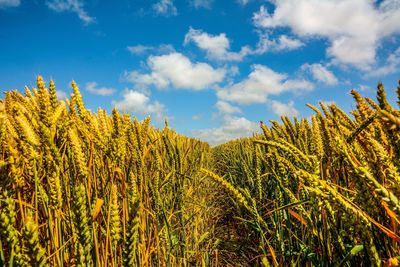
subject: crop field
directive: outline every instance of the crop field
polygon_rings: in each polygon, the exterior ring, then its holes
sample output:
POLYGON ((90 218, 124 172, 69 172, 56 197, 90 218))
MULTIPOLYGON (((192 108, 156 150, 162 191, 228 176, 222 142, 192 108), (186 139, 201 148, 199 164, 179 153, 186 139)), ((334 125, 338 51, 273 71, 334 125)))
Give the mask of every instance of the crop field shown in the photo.
POLYGON ((400 261, 400 88, 386 92, 397 95, 397 108, 388 102, 384 86, 378 83, 376 100, 365 98, 357 91, 352 91, 355 109, 349 114, 334 104, 312 103, 308 106, 314 111, 313 117, 301 119, 282 117, 280 121, 260 122, 261 134, 236 140, 214 147, 197 139, 186 137, 169 128, 167 120, 163 129, 153 128, 149 116, 142 121, 113 109, 111 115, 100 108, 96 113, 86 109, 78 86, 72 81, 73 92, 67 101, 58 101, 54 81, 47 83, 38 75, 36 88, 25 88, 25 94, 8 90, 0 102, 0 266, 383 266, 398 266, 400 261))

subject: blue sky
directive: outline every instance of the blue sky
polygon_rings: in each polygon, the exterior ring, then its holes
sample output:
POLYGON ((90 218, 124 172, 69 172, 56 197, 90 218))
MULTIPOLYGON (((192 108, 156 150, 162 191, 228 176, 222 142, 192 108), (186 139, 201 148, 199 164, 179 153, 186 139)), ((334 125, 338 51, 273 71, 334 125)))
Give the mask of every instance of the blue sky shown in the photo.
POLYGON ((116 1, 94 0, 0 0, 0 88, 4 91, 16 88, 22 92, 25 85, 35 87, 35 77, 40 73, 47 81, 54 78, 61 100, 71 93, 70 81, 75 80, 79 85, 87 107, 95 112, 99 106, 110 111, 114 106, 139 118, 150 114, 154 125, 162 127, 164 118, 168 118, 171 126, 181 133, 217 144, 258 131, 258 121, 278 120, 281 115, 309 117, 312 113, 305 103, 317 105, 319 101, 334 102, 349 112, 354 106, 349 91, 354 88, 369 97, 375 97, 374 88, 379 80, 385 83, 391 102, 395 102, 395 88, 400 77, 400 0, 373 1, 369 0, 271 0, 124 0, 116 1))

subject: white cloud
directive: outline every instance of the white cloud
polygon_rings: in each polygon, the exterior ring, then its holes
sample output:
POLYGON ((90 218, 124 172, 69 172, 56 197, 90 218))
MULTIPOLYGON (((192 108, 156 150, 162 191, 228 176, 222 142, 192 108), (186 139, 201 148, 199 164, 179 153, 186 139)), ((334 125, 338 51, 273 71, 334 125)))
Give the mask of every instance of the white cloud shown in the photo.
POLYGON ((160 0, 160 1, 154 4, 153 5, 153 9, 157 14, 167 16, 176 16, 177 14, 177 9, 174 5, 173 0, 160 0))
POLYGON ((400 46, 395 52, 390 55, 389 56, 384 64, 382 64, 383 66, 377 68, 370 71, 366 76, 369 77, 382 77, 396 72, 399 71, 400 63, 400 46))
POLYGON ((323 65, 319 64, 315 63, 317 64, 304 64, 301 66, 301 70, 310 72, 314 79, 328 85, 336 85, 338 82, 338 80, 334 74, 325 67, 323 65))
POLYGON ((140 45, 137 45, 133 46, 129 46, 127 47, 128 51, 132 53, 133 54, 140 55, 145 53, 146 52, 147 52, 153 48, 154 47, 148 46, 140 45))
POLYGON ((297 49, 304 45, 304 43, 297 39, 294 39, 285 35, 281 35, 278 39, 278 41, 275 50, 292 50, 297 49))
POLYGON ((263 5, 253 17, 253 21, 258 27, 268 29, 279 27, 288 27, 297 35, 301 37, 321 37, 326 38, 330 41, 330 45, 327 50, 328 56, 332 57, 334 62, 341 64, 348 64, 356 67, 362 70, 369 70, 375 62, 376 56, 376 50, 382 39, 393 34, 400 32, 400 24, 398 19, 400 16, 400 6, 396 0, 387 0, 382 2, 377 8, 374 1, 354 0, 323 1, 315 0, 277 0, 273 2, 276 8, 271 15, 263 5))
POLYGON ((237 52, 230 52, 230 42, 225 33, 222 33, 218 35, 212 35, 202 31, 190 28, 184 39, 184 43, 185 45, 191 42, 195 43, 198 47, 206 52, 209 58, 224 61, 239 61, 243 59, 250 52, 250 48, 246 47, 242 47, 241 51, 237 52))
POLYGON ((192 120, 197 121, 201 120, 203 116, 201 115, 203 114, 196 114, 192 116, 192 120))
POLYGON ((17 7, 21 4, 20 0, 0 0, 0 8, 17 7))
POLYGON ((56 95, 59 100, 66 100, 68 98, 68 94, 64 91, 60 90, 56 90, 56 95))
POLYGON ((213 0, 191 0, 191 3, 196 9, 201 8, 207 8, 207 9, 211 8, 211 6, 213 2, 213 0))
POLYGON ((222 113, 224 114, 241 113, 242 113, 241 109, 238 107, 232 105, 227 102, 219 100, 216 104, 217 109, 222 113))
POLYGON ((248 136, 252 136, 254 133, 259 132, 259 125, 243 117, 238 117, 226 115, 223 119, 221 127, 198 130, 191 132, 195 137, 208 142, 212 145, 216 145, 221 144, 230 140, 248 136))
POLYGON ((253 65, 253 70, 245 80, 224 88, 221 88, 217 93, 219 99, 230 101, 242 104, 265 103, 269 95, 278 95, 284 92, 310 91, 314 88, 313 84, 306 80, 288 79, 287 74, 276 72, 266 66, 260 65, 253 65))
POLYGON ((86 84, 86 90, 94 94, 104 96, 112 95, 116 90, 114 88, 98 87, 98 84, 95 82, 89 82, 87 83, 86 84))
POLYGON ((145 115, 154 114, 158 122, 164 118, 165 106, 157 101, 151 102, 149 97, 142 93, 137 91, 131 90, 126 90, 123 94, 123 99, 120 101, 112 101, 113 105, 119 110, 128 113, 145 115))
POLYGON ((357 90, 362 91, 370 91, 371 89, 371 87, 369 85, 361 84, 359 85, 357 90))
POLYGON ((271 111, 280 116, 295 117, 297 117, 299 114, 298 110, 294 107, 294 102, 292 101, 286 104, 275 100, 271 100, 273 101, 270 101, 270 107, 271 111))
POLYGON ((132 46, 128 46, 127 48, 130 53, 137 55, 141 55, 152 52, 157 53, 170 53, 175 51, 174 47, 172 45, 166 44, 162 44, 158 46, 147 46, 139 44, 139 45, 132 46))
POLYGON ((255 50, 252 51, 253 54, 263 54, 270 51, 276 52, 281 51, 286 51, 295 50, 305 45, 304 44, 303 42, 297 39, 295 39, 286 35, 281 35, 276 39, 270 39, 267 34, 259 34, 260 39, 255 50))
POLYGON ((152 56, 147 59, 147 64, 151 71, 150 73, 145 74, 134 71, 125 73, 125 78, 129 81, 134 83, 140 86, 153 85, 161 89, 166 88, 171 86, 177 89, 184 89, 201 90, 209 88, 217 83, 221 82, 225 78, 226 70, 222 68, 215 69, 211 66, 205 63, 194 63, 190 61, 190 59, 179 53, 175 52, 169 54, 158 56, 152 56))
POLYGON ((298 49, 305 44, 301 41, 285 35, 281 35, 277 38, 272 40, 265 34, 259 33, 259 41, 256 48, 252 48, 248 46, 242 46, 239 52, 234 52, 230 51, 230 41, 224 32, 217 35, 213 35, 196 29, 190 28, 184 39, 184 44, 186 45, 191 42, 206 52, 208 58, 221 61, 241 61, 245 57, 249 55, 260 55, 269 52, 288 51, 298 49))
POLYGON ((251 0, 237 0, 238 3, 243 6, 247 5, 250 1, 251 0))
POLYGON ((81 20, 86 24, 89 24, 95 21, 95 18, 88 15, 86 11, 84 10, 83 5, 84 7, 84 2, 80 0, 50 0, 46 2, 46 4, 50 9, 55 11, 57 12, 61 12, 68 11, 76 13, 81 20))

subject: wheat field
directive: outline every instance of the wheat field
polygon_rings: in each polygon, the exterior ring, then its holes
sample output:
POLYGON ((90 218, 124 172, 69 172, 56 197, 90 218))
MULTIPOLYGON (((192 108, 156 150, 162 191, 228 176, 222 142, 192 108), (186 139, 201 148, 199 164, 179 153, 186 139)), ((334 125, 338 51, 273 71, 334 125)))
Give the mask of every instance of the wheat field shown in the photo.
MULTIPOLYGON (((163 129, 153 128, 148 117, 141 122, 114 109, 111 114, 101 109, 94 113, 85 108, 78 86, 72 81, 73 92, 67 101, 58 101, 54 81, 47 84, 39 75, 36 88, 25 88, 25 95, 15 91, 6 92, 0 106, 0 266, 383 266, 398 266, 400 259, 400 110, 388 102, 384 85, 377 84, 377 101, 362 96, 356 91, 351 91, 356 107, 349 115, 335 104, 308 105, 314 112, 313 117, 301 119, 282 117, 280 122, 260 123, 261 134, 236 140, 214 147, 196 139, 183 136, 168 127, 168 121, 163 129)), ((400 84, 397 88, 397 105, 400 106, 400 84)))

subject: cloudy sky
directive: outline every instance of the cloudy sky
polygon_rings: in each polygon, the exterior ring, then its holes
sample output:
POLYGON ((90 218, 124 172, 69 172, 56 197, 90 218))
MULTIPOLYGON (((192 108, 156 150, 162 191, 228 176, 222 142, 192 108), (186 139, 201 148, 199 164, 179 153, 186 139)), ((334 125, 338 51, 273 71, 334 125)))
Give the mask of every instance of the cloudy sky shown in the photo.
POLYGON ((162 127, 164 118, 168 118, 171 126, 181 133, 201 138, 214 144, 238 137, 249 135, 258 130, 258 121, 278 120, 280 115, 308 117, 313 113, 305 103, 317 105, 319 101, 335 102, 349 112, 354 106, 349 91, 355 87, 365 96, 374 97, 374 89, 378 81, 384 82, 391 100, 394 104, 396 82, 400 77, 400 0, 373 1, 369 0, 123 0, 116 1, 92 0, 0 0, 0 87, 2 91, 17 89, 23 92, 23 85, 35 86, 35 75, 42 74, 47 81, 54 78, 60 98, 64 98, 72 92, 68 82, 75 80, 80 87, 87 107, 94 111, 101 107, 110 111, 114 106, 139 118, 150 114, 154 125, 162 127))

